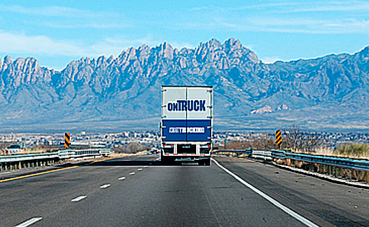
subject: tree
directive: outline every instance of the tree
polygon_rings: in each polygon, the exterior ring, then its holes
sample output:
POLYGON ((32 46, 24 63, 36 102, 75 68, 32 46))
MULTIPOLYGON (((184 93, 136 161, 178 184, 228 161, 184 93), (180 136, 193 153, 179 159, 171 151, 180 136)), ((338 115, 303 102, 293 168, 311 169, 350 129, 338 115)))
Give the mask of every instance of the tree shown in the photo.
POLYGON ((317 148, 321 147, 324 143, 323 139, 322 138, 319 134, 315 133, 311 133, 305 132, 302 131, 300 126, 298 125, 294 125, 289 129, 285 129, 284 132, 283 143, 285 148, 293 150, 295 152, 315 152, 317 148))

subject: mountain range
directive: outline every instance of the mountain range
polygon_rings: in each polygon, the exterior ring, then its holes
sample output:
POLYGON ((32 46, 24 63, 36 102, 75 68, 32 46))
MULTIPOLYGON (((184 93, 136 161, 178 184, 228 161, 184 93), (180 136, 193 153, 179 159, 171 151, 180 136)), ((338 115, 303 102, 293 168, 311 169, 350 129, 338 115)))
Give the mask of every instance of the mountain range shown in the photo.
POLYGON ((13 60, 7 55, 0 63, 0 131, 7 132, 27 131, 31 132, 62 131, 79 131, 158 130, 161 111, 161 85, 212 85, 214 89, 214 130, 265 131, 280 128, 284 129, 297 125, 306 130, 321 131, 366 131, 369 127, 369 61, 369 46, 354 54, 333 54, 318 58, 284 62, 280 61, 270 64, 263 63, 254 52, 242 45, 240 41, 231 38, 222 43, 214 38, 193 48, 175 49, 167 41, 155 47, 143 45, 138 48, 129 48, 116 57, 101 56, 96 59, 84 58, 71 62, 61 71, 41 67, 35 58, 18 58, 13 60))

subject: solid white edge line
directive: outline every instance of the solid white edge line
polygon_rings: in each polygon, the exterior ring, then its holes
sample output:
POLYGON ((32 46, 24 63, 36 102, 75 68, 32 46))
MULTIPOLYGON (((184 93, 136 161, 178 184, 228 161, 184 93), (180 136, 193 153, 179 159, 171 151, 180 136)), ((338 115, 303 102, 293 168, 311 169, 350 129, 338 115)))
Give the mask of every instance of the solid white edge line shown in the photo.
POLYGON ((117 179, 120 180, 118 181, 125 180, 125 177, 121 177, 117 179))
POLYGON ((301 222, 307 226, 312 227, 317 227, 319 226, 307 219, 283 205, 277 201, 258 189, 248 183, 229 170, 224 167, 217 162, 216 160, 212 159, 213 162, 220 168, 233 177, 241 183, 267 200, 277 207, 279 208, 294 218, 301 222))
POLYGON ((107 188, 111 186, 111 184, 106 184, 99 187, 102 189, 103 189, 107 188))
POLYGON ((88 196, 81 196, 77 197, 71 200, 73 202, 77 202, 81 200, 86 198, 88 196))
POLYGON ((31 225, 43 219, 41 218, 43 217, 34 217, 36 218, 32 218, 16 226, 17 227, 26 227, 31 225))

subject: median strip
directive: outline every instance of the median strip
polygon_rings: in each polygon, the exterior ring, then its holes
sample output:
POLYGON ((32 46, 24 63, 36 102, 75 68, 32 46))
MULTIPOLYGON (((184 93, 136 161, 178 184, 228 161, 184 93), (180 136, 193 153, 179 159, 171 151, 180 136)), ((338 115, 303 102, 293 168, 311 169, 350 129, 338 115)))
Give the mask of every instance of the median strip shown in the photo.
POLYGON ((317 227, 319 226, 307 219, 283 205, 266 194, 248 183, 229 170, 224 167, 217 162, 216 160, 212 159, 213 162, 220 168, 244 185, 267 200, 274 205, 279 208, 283 211, 299 221, 307 226, 312 227, 317 227))
POLYGON ((58 169, 56 169, 48 171, 36 173, 22 176, 6 179, 0 180, 0 183, 10 181, 26 178, 33 177, 33 176, 37 176, 50 173, 56 172, 69 169, 77 168, 79 166, 73 166, 64 168, 58 169))
POLYGON ((27 227, 43 219, 41 218, 43 217, 34 217, 36 218, 31 218, 31 219, 24 222, 16 226, 17 227, 27 227))

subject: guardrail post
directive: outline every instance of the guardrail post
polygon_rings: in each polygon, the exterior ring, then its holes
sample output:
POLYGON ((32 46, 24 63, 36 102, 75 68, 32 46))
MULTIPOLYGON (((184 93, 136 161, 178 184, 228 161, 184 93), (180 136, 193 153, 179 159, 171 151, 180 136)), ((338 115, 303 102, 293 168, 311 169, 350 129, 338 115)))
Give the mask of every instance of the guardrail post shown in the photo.
POLYGON ((367 171, 365 171, 365 178, 364 179, 366 183, 369 183, 369 172, 367 171))
POLYGON ((358 171, 358 181, 365 181, 365 171, 359 170, 358 171))
POLYGON ((348 176, 351 181, 352 178, 352 170, 350 169, 348 169, 348 176))
POLYGON ((287 166, 291 166, 291 159, 286 159, 286 164, 287 166))
POLYGON ((358 175, 356 170, 351 171, 354 173, 352 174, 354 179, 356 179, 357 181, 358 177, 357 175, 358 175))
POLYGON ((342 177, 342 167, 336 167, 338 168, 337 175, 340 177, 342 177))
POLYGON ((317 171, 318 173, 322 173, 323 171, 323 164, 317 164, 317 171))
POLYGON ((341 174, 342 178, 345 178, 345 175, 347 175, 345 171, 345 169, 343 166, 341 169, 340 176, 341 174))
POLYGON ((309 171, 315 172, 313 171, 315 171, 315 167, 314 163, 309 163, 309 171))

